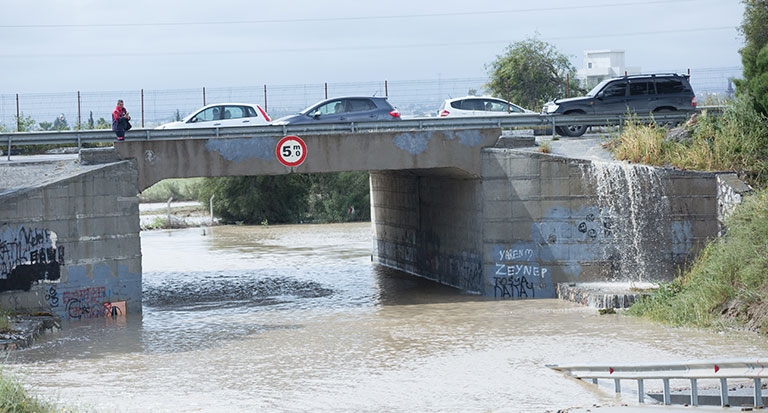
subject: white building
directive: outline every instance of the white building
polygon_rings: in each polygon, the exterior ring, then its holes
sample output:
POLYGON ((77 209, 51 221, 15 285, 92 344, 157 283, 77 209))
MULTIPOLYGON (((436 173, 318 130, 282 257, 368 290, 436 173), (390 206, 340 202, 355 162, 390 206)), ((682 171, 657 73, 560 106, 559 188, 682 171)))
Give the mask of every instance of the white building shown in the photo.
POLYGON ((589 89, 604 79, 621 76, 628 74, 637 74, 641 73, 639 67, 629 68, 625 66, 624 50, 597 50, 595 51, 585 51, 584 54, 583 68, 577 72, 577 78, 583 87, 589 89))

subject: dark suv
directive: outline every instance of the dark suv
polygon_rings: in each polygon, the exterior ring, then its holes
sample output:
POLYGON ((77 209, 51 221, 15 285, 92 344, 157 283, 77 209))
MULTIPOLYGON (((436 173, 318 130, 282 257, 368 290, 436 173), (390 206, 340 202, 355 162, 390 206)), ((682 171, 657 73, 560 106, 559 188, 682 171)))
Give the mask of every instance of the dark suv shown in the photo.
MULTIPOLYGON (((547 115, 562 114, 607 114, 618 115, 630 112, 643 114, 678 111, 684 111, 693 112, 696 108, 696 98, 693 90, 688 80, 688 75, 672 74, 654 74, 632 75, 608 79, 601 82, 596 86, 584 97, 579 97, 556 100, 546 103, 541 113, 547 115)), ((563 136, 577 137, 583 135, 589 126, 585 125, 556 126, 556 132, 563 136)))

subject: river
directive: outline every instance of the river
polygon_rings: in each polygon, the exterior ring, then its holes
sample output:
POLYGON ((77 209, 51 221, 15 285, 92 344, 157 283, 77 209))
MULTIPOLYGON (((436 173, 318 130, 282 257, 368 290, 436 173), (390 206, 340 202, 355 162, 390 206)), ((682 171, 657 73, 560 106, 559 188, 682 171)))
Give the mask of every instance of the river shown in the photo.
MULTIPOLYGON (((598 310, 555 299, 499 300, 459 294, 454 290, 375 265, 371 261, 371 228, 369 223, 330 225, 264 226, 226 226, 142 232, 144 312, 126 317, 65 322, 61 330, 43 335, 31 348, 12 352, 4 364, 33 392, 65 406, 95 412, 544 412, 578 406, 638 404, 630 384, 616 397, 609 384, 598 386, 568 378, 548 368, 547 364, 660 362, 758 356, 768 354, 766 339, 747 333, 714 332, 664 327, 623 315, 599 315, 598 310)), ((653 390, 655 384, 648 382, 645 390, 653 390)))

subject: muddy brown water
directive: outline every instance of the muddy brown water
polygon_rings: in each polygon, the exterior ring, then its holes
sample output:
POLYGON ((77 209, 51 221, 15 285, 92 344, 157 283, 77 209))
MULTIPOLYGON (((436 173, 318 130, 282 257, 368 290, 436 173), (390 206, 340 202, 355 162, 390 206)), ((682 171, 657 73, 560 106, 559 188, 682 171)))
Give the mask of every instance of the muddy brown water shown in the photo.
MULTIPOLYGON (((370 223, 334 225, 271 226, 230 226, 142 232, 144 312, 117 319, 69 320, 61 331, 46 334, 30 348, 10 353, 4 368, 17 374, 30 390, 64 406, 97 412, 545 412, 577 406, 638 404, 630 384, 616 397, 611 384, 597 386, 571 379, 547 368, 547 364, 667 362, 680 360, 755 357, 768 355, 768 343, 758 335, 668 328, 621 314, 600 316, 597 310, 554 299, 526 300, 500 300, 463 295, 457 291, 373 264, 370 257, 372 244, 370 223)), ((647 382, 646 391, 662 386, 647 382)))

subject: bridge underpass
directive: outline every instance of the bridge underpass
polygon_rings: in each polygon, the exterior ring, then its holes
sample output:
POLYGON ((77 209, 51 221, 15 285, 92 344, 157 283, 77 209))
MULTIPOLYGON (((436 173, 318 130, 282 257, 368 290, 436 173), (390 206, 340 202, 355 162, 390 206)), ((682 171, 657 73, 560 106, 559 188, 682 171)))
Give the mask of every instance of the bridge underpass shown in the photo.
POLYGON ((374 258, 376 262, 473 293, 504 299, 556 297, 559 284, 622 280, 645 281, 671 280, 675 270, 719 231, 720 203, 729 186, 718 174, 699 174, 614 163, 605 165, 583 159, 540 153, 534 148, 510 148, 499 128, 449 131, 387 131, 314 135, 298 134, 306 144, 307 156, 302 164, 288 168, 277 159, 275 146, 282 136, 198 138, 151 140, 125 140, 108 149, 81 151, 81 169, 60 180, 3 193, 1 242, 18 242, 20 234, 39 233, 43 248, 60 248, 67 253, 41 261, 38 245, 24 244, 19 255, 2 263, 7 280, 24 274, 30 281, 28 289, 6 288, 0 295, 4 307, 45 309, 67 317, 70 302, 88 300, 95 309, 104 302, 128 301, 128 311, 141 311, 141 260, 137 193, 162 179, 207 176, 267 175, 365 170, 370 172, 374 258), (60 270, 58 278, 47 278, 53 260, 60 270), (625 222, 641 222, 640 229, 627 227, 625 222))

